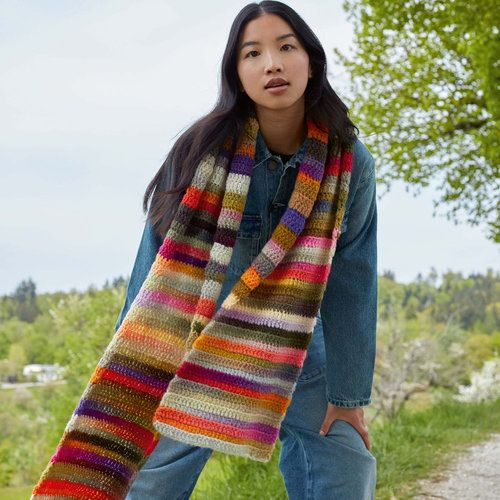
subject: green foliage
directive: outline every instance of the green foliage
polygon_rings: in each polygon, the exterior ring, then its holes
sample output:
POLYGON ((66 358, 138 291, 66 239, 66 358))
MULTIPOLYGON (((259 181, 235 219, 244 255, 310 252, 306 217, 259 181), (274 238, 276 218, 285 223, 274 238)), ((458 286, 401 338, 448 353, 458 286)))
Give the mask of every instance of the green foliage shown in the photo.
POLYGON ((30 390, 23 388, 13 390, 0 390, 0 420, 2 424, 0 428, 0 486, 21 486, 34 483, 39 477, 41 465, 46 455, 49 451, 45 437, 47 418, 47 408, 45 404, 46 399, 40 399, 30 390))
POLYGON ((403 2, 384 0, 345 0, 343 5, 354 25, 355 46, 352 57, 345 56, 337 49, 333 49, 338 62, 349 76, 351 98, 347 99, 354 122, 361 124, 361 134, 377 160, 378 182, 389 189, 394 180, 399 179, 417 188, 429 186, 433 180, 439 183, 440 199, 434 201, 434 216, 437 208, 448 208, 447 218, 459 222, 458 211, 471 226, 487 222, 489 238, 500 242, 500 206, 498 202, 500 153, 499 97, 500 67, 497 60, 500 49, 497 4, 494 0, 452 0, 445 2, 437 0, 410 0, 403 2))
POLYGON ((465 342, 465 351, 473 369, 477 369, 481 367, 485 361, 493 356, 493 347, 490 336, 485 334, 476 334, 469 337, 465 342))

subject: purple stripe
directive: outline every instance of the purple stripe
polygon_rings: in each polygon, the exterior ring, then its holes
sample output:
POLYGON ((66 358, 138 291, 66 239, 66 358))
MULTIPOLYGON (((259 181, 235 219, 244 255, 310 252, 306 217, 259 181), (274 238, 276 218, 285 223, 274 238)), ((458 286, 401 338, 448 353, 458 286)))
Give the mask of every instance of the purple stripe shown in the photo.
POLYGON ((234 174, 241 174, 251 176, 252 168, 255 162, 254 158, 247 155, 243 155, 236 153, 231 163, 230 172, 234 174))
POLYGON ((303 167, 302 171, 310 176, 316 180, 321 180, 324 168, 322 163, 312 158, 308 158, 303 167))
POLYGON ((228 374, 190 362, 186 361, 181 365, 181 367, 178 372, 179 377, 184 377, 184 366, 189 373, 193 373, 199 375, 204 375, 213 380, 234 385, 239 387, 246 388, 260 392, 275 394, 282 394, 283 389, 269 384, 265 384, 249 380, 240 376, 228 374))
POLYGON ((208 260, 204 259, 199 259, 193 256, 185 254, 184 252, 176 251, 175 251, 173 255, 173 258, 178 261, 182 262, 186 264, 190 264, 196 267, 203 268, 204 268, 208 260))
POLYGON ((169 382, 166 382, 162 380, 146 375, 143 373, 117 363, 110 363, 107 367, 116 372, 122 374, 132 377, 144 383, 157 388, 165 390, 167 387, 169 382))
POLYGON ((79 405, 77 409, 74 412, 73 416, 81 415, 90 417, 100 421, 109 422, 119 426, 124 427, 128 430, 134 433, 134 438, 138 438, 143 442, 149 442, 153 432, 143 425, 126 419, 127 418, 117 417, 103 412, 85 408, 84 405, 79 405))
POLYGON ((86 399, 83 401, 81 401, 75 413, 81 414, 88 411, 93 412, 95 411, 105 413, 108 417, 108 412, 114 407, 93 399, 86 399))
POLYGON ((128 480, 132 475, 133 471, 123 464, 109 457, 105 457, 95 453, 77 448, 64 446, 59 448, 54 459, 59 461, 64 461, 68 459, 73 460, 84 460, 113 470, 119 473, 128 480))
POLYGON ((252 430, 265 436, 273 435, 276 431, 275 427, 265 424, 257 422, 249 422, 241 421, 237 419, 209 412, 194 408, 189 408, 188 412, 202 417, 206 419, 215 421, 236 427, 245 430, 252 430))
POLYGON ((281 221, 288 227, 297 235, 301 233, 305 225, 306 219, 304 216, 289 206, 284 213, 281 221))
POLYGON ((317 212, 321 212, 320 211, 329 213, 332 212, 333 208, 333 202, 328 200, 317 200, 315 203, 314 208, 317 212))

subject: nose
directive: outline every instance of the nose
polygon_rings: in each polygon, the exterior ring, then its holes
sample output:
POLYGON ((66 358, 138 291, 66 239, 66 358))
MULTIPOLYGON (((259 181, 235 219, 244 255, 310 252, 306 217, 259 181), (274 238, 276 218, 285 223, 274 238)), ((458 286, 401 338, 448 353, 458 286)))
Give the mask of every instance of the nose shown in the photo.
POLYGON ((272 53, 274 52, 269 51, 267 56, 266 63, 266 73, 273 72, 277 71, 278 70, 282 71, 282 64, 281 57, 277 54, 272 53))

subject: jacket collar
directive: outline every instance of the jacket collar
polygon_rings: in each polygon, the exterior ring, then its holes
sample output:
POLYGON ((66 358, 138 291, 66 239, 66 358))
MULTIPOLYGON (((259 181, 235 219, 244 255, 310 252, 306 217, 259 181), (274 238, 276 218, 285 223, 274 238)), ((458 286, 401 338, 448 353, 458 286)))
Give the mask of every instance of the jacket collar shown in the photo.
MULTIPOLYGON (((255 168, 272 157, 277 157, 271 153, 268 148, 259 129, 256 139, 256 148, 255 163, 253 168, 255 168)), ((306 135, 300 147, 289 160, 286 165, 292 168, 296 168, 299 164, 300 165, 304 157, 307 147, 307 135, 306 135)))

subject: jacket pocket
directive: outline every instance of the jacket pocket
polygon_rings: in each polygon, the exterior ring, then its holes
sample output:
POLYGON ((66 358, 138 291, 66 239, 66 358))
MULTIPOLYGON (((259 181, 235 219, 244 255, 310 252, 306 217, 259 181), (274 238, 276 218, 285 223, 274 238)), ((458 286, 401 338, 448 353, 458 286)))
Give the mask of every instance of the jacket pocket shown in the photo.
POLYGON ((262 224, 262 216, 259 214, 243 214, 232 255, 228 268, 233 273, 240 275, 248 268, 259 252, 259 244, 261 236, 262 224))

